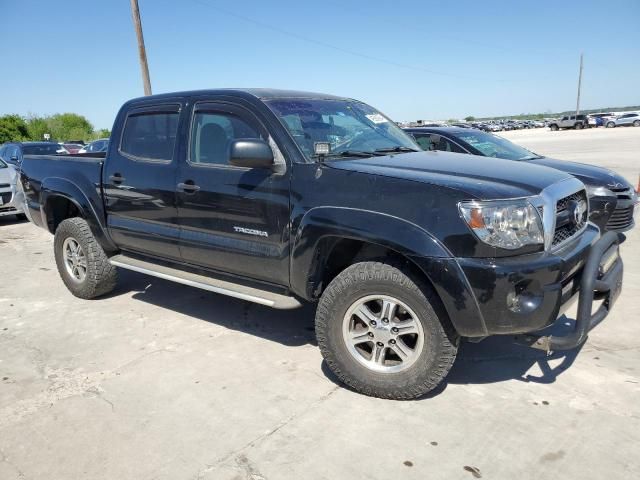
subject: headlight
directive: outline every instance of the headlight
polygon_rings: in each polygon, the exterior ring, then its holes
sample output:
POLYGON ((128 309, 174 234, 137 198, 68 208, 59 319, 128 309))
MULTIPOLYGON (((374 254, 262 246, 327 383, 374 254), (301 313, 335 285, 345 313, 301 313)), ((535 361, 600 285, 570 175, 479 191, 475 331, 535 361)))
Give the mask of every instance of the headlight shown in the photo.
POLYGON ((602 186, 590 185, 585 185, 587 191, 588 197, 601 196, 605 196, 616 197, 616 194, 607 188, 602 186))
POLYGON ((526 200, 508 200, 504 201, 460 202, 459 208, 463 218, 478 238, 491 246, 513 250, 527 245, 544 243, 542 220, 538 211, 533 205, 526 200))

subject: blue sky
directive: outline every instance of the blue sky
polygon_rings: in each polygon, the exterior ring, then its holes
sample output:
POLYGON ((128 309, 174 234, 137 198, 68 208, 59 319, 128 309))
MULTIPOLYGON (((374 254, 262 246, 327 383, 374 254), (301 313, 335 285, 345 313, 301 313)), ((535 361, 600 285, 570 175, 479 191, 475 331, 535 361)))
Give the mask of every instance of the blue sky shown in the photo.
MULTIPOLYGON (((216 87, 271 87, 317 91, 354 97, 376 106, 395 120, 428 119, 554 111, 574 108, 580 51, 585 53, 582 106, 586 108, 640 104, 640 0, 525 1, 335 0, 318 1, 139 0, 154 93, 216 87)), ((0 113, 43 114, 70 111, 86 115, 98 128, 110 127, 121 102, 143 94, 129 0, 0 0, 2 25, 1 56, 5 69, 0 77, 0 113)))

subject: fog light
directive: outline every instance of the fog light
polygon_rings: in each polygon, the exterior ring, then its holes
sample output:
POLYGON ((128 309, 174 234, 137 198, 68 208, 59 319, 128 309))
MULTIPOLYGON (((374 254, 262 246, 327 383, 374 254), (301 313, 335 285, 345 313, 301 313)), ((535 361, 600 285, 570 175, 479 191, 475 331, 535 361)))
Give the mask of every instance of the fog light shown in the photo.
POLYGON ((541 291, 531 290, 526 290, 520 286, 516 286, 516 288, 508 293, 506 299, 507 308, 514 313, 529 313, 537 309, 541 304, 544 296, 541 291))

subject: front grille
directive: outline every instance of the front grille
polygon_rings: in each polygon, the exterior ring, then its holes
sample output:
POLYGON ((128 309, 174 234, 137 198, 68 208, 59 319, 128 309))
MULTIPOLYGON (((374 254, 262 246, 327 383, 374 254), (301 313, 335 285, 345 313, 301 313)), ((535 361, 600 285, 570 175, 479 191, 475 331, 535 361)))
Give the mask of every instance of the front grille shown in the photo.
POLYGON ((0 184, 0 188, 9 188, 10 186, 10 184, 6 184, 2 183, 4 184, 0 184))
POLYGON ((0 207, 0 213, 13 212, 18 210, 16 208, 12 206, 13 207, 0 207))
POLYGON ((632 204, 631 206, 620 208, 616 208, 609 219, 606 225, 606 230, 620 230, 628 228, 633 222, 633 217, 634 207, 632 204))
POLYGON ((552 246, 557 246, 569 239, 581 231, 586 224, 589 215, 586 191, 582 190, 562 198, 556 202, 556 216, 554 236, 553 235, 552 246), (579 218, 576 219, 576 209, 580 207, 582 211, 578 210, 579 218))
POLYGON ((12 194, 11 192, 8 192, 4 193, 0 193, 0 197, 2 198, 2 203, 4 204, 9 203, 12 199, 12 194))

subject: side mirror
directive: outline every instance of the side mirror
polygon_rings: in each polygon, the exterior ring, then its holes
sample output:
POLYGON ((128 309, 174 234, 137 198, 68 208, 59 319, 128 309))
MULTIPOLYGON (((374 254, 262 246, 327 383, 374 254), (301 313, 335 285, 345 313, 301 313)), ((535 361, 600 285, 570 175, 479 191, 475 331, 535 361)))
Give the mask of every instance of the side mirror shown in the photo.
POLYGON ((20 162, 19 158, 17 156, 14 156, 10 157, 10 162, 17 164, 21 163, 20 162))
POLYGON ((236 139, 231 142, 230 147, 230 155, 229 160, 230 164, 237 166, 251 168, 272 168, 274 164, 274 158, 272 149, 265 141, 258 139, 236 139))

